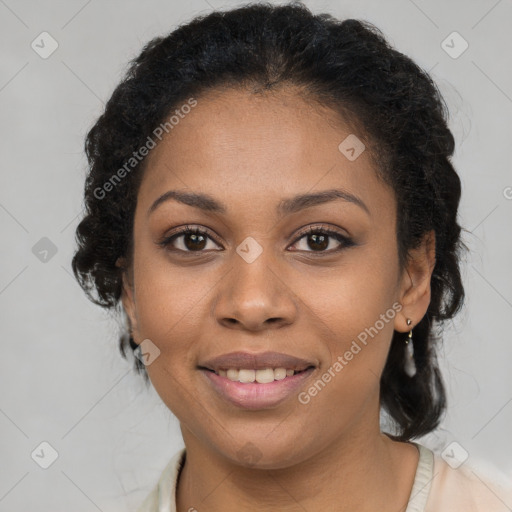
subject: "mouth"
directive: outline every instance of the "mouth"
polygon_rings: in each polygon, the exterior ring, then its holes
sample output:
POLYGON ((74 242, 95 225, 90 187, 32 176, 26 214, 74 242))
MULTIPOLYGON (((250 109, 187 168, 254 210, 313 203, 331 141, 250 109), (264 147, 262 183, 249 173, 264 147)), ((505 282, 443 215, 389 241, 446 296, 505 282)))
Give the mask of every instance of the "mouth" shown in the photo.
POLYGON ((207 368, 199 368, 200 373, 203 377, 209 390, 214 392, 214 400, 221 399, 221 403, 228 404, 237 408, 252 411, 273 409, 297 396, 301 389, 305 389, 307 382, 316 372, 316 366, 309 366, 306 368, 298 371, 291 369, 280 368, 272 369, 221 369, 217 371, 207 368))
POLYGON ((289 354, 271 351, 257 353, 245 351, 238 351, 220 355, 205 361, 201 361, 197 367, 204 379, 209 390, 214 392, 215 399, 221 398, 222 402, 234 405, 238 408, 257 410, 258 409, 271 409, 276 407, 282 402, 292 397, 316 371, 320 365, 319 361, 315 359, 308 360, 289 354))
POLYGON ((200 366, 199 369, 207 371, 216 374, 217 376, 225 378, 233 382, 248 383, 268 384, 275 381, 280 381, 298 374, 303 373, 315 368, 314 365, 310 365, 303 369, 284 368, 284 367, 256 369, 244 368, 219 368, 216 370, 209 368, 200 366))
POLYGON ((291 371, 296 372, 304 371, 310 367, 318 365, 318 361, 308 360, 284 353, 270 351, 258 353, 243 351, 237 351, 220 355, 205 361, 200 361, 198 367, 204 369, 212 371, 221 376, 227 377, 231 380, 239 380, 240 376, 242 382, 249 382, 258 381, 257 377, 264 380, 274 376, 273 380, 279 380, 292 375, 291 371))

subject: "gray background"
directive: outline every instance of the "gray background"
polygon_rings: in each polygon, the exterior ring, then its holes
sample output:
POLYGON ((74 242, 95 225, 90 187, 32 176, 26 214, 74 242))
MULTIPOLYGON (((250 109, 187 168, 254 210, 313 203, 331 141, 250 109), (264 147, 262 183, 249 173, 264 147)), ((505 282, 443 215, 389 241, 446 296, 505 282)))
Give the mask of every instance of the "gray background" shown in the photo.
MULTIPOLYGON (((80 217, 86 162, 83 150, 84 137, 126 69, 126 65, 152 37, 165 34, 194 15, 241 4, 236 1, 192 0, 186 5, 169 1, 36 1, 0 0, 0 142, 1 146, 0 219, 2 234, 0 269, 0 330, 2 338, 0 418, 0 511, 111 511, 134 510, 148 493, 171 456, 183 445, 177 422, 152 388, 148 392, 117 350, 117 323, 106 313, 88 301, 71 274, 70 262, 75 248, 74 231, 80 217), (42 469, 30 455, 44 440, 54 447, 59 457, 48 469, 42 469), (50 57, 43 59, 30 46, 44 30, 60 45, 50 57), (58 249, 42 262, 39 243, 46 236, 58 249)), ((364 18, 376 24, 394 46, 433 74, 451 110, 450 126, 458 143, 454 162, 464 184, 460 219, 469 233, 464 238, 472 251, 463 270, 468 299, 464 311, 448 327, 440 359, 448 389, 450 410, 440 430, 422 441, 438 452, 455 440, 484 468, 512 474, 510 427, 512 420, 512 339, 509 333, 512 310, 512 176, 509 157, 512 107, 511 39, 512 5, 511 1, 326 1, 306 1, 315 12, 326 11, 340 17, 364 18), (468 42, 469 48, 456 59, 447 54, 441 43, 455 30, 468 42)), ((461 40, 454 40, 454 51, 460 48, 461 40)))

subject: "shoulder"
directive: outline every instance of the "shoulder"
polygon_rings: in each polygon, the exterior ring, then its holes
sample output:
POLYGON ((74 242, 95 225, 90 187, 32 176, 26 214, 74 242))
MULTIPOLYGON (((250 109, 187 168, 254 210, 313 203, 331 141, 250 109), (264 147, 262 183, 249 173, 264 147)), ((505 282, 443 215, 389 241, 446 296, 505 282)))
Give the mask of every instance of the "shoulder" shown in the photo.
POLYGON ((431 480, 428 484, 430 488, 424 512, 445 512, 459 510, 466 512, 510 512, 512 505, 512 482, 506 482, 504 478, 498 479, 497 474, 493 475, 475 463, 468 461, 457 467, 457 464, 449 464, 440 456, 432 451, 432 469, 431 480))
POLYGON ((170 460, 162 472, 160 477, 157 483, 141 505, 136 512, 176 512, 176 485, 180 470, 184 463, 186 451, 182 447, 170 460))

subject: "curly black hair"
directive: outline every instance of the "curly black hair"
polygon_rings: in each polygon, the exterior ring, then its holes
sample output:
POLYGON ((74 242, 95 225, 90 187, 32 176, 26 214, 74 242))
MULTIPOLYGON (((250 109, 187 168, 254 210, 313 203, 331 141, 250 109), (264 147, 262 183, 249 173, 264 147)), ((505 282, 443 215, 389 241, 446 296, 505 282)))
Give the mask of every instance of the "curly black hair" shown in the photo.
MULTIPOLYGON (((148 142, 175 109, 208 90, 245 87, 256 93, 292 86, 304 93, 305 97, 330 108, 342 116, 366 140, 378 177, 393 187, 397 204, 397 239, 400 269, 405 267, 410 249, 417 247, 428 230, 435 230, 435 264, 431 280, 431 300, 426 314, 414 328, 416 375, 410 379, 404 371, 406 333, 394 332, 389 354, 381 378, 381 405, 396 424, 396 440, 407 440, 427 434, 437 427, 446 409, 446 394, 437 362, 435 345, 441 341, 441 334, 433 329, 455 315, 464 303, 464 292, 459 265, 463 244, 457 214, 461 191, 460 180, 450 161, 455 145, 454 138, 447 125, 448 108, 432 78, 408 57, 392 48, 379 29, 367 21, 351 19, 339 20, 328 14, 314 14, 299 1, 279 6, 260 2, 196 17, 163 37, 153 38, 130 64, 124 77, 108 101, 102 114, 87 134, 85 146, 89 169, 85 184, 85 215, 76 229, 77 249, 72 261, 73 273, 91 301, 124 317, 125 327, 120 336, 119 349, 126 359, 126 348, 137 349, 126 314, 120 304, 124 268, 115 265, 120 256, 131 265, 133 254, 133 222, 138 190, 147 159, 133 160, 133 155, 148 142)), ((134 356, 134 368, 149 382, 144 364, 134 356)))

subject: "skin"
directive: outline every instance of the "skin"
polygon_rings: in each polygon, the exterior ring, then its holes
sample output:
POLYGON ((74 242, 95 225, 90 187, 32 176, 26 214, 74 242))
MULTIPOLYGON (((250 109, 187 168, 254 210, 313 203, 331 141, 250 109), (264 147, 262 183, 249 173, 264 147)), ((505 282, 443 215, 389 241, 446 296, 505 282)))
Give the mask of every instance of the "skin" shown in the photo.
POLYGON ((234 89, 212 91, 199 97, 197 106, 150 152, 135 211, 133 264, 125 273, 122 299, 136 343, 149 338, 162 352, 146 369, 158 394, 180 422, 187 455, 177 490, 177 512, 194 509, 211 511, 268 510, 404 511, 409 498, 418 461, 418 449, 412 444, 393 441, 379 430, 379 382, 394 331, 409 332, 425 314, 430 300, 430 281, 435 259, 432 231, 413 253, 407 267, 399 270, 396 235, 396 202, 393 190, 378 179, 367 151, 351 162, 337 148, 352 131, 334 112, 301 98, 297 91, 289 88, 260 96, 234 89), (295 393, 276 407, 248 412, 227 402, 215 392, 197 368, 200 361, 235 350, 284 352, 316 362, 318 366, 302 389, 306 390, 348 349, 359 333, 371 326, 397 301, 403 307, 369 342, 308 404, 300 404, 295 393), (275 213, 276 204, 287 197, 341 187, 363 200, 370 213, 353 203, 339 199, 280 217, 275 213), (208 212, 169 199, 148 216, 150 205, 168 190, 207 193, 226 206, 227 214, 208 212), (157 242, 184 224, 207 230, 209 236, 197 252, 185 235, 165 249, 157 242), (356 244, 334 252, 344 244, 331 237, 320 250, 300 228, 324 225, 350 238, 356 244), (256 260, 248 264, 235 250, 248 235, 257 241, 264 250, 256 260), (260 457, 249 462, 240 459, 238 453, 251 442, 260 457))

